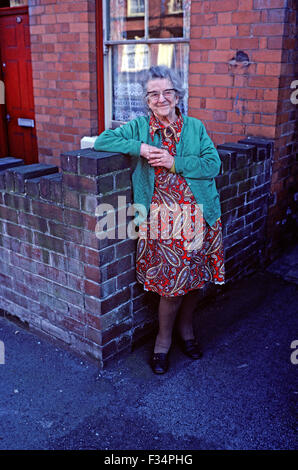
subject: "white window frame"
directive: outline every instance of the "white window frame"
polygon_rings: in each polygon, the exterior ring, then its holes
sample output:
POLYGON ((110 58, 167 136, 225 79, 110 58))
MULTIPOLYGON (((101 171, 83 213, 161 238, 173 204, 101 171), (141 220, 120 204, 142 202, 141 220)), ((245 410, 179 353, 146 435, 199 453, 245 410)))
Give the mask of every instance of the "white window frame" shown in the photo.
MULTIPOLYGON (((105 129, 115 128, 125 124, 125 122, 112 120, 112 46, 118 45, 141 44, 173 44, 182 43, 190 45, 190 37, 186 35, 187 30, 186 26, 185 17, 184 15, 183 38, 159 38, 153 39, 149 38, 149 26, 148 22, 149 4, 149 0, 144 0, 145 8, 144 27, 145 31, 144 38, 129 40, 128 39, 122 40, 108 40, 107 33, 107 26, 109 23, 109 19, 107 16, 107 0, 103 0, 103 44, 104 66, 104 80, 105 114, 105 129)), ((174 11, 168 14, 177 13, 183 13, 183 10, 179 11, 174 11)), ((168 6, 169 8, 171 2, 174 5, 174 0, 169 0, 168 6)))
POLYGON ((141 17, 145 16, 145 0, 144 3, 144 11, 142 12, 133 12, 132 9, 132 5, 134 1, 136 2, 139 0, 127 0, 127 17, 141 17))

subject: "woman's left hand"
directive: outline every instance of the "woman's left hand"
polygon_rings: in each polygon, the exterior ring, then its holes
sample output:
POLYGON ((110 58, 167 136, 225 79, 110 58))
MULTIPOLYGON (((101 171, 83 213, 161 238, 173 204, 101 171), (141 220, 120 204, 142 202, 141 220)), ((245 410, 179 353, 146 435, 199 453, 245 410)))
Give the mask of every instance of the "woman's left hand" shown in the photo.
POLYGON ((162 166, 170 170, 174 162, 174 156, 170 155, 168 151, 164 149, 154 148, 154 150, 151 150, 149 155, 148 162, 151 166, 155 167, 162 166))

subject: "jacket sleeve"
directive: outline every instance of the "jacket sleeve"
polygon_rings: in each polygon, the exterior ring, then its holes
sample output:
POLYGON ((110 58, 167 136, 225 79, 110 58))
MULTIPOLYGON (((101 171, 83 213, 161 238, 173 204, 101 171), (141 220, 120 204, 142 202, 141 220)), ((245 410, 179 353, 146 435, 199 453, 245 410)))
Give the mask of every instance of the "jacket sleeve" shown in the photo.
POLYGON ((195 155, 187 154, 182 155, 182 158, 175 158, 175 169, 176 173, 180 173, 186 177, 196 179, 208 179, 213 178, 219 174, 221 165, 221 160, 215 147, 211 139, 208 135, 204 125, 201 123, 199 132, 200 144, 200 149, 199 154, 195 155))
POLYGON ((94 149, 98 151, 117 152, 133 156, 138 157, 140 156, 140 152, 141 142, 135 138, 136 134, 136 123, 132 121, 124 125, 113 130, 106 130, 99 135, 96 139, 94 145, 94 149))

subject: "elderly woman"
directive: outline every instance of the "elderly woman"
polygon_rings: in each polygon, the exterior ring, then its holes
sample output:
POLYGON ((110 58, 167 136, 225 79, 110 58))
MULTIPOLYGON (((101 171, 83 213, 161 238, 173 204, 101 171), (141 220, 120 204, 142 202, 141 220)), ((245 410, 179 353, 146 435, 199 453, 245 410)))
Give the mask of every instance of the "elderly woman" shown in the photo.
POLYGON ((137 118, 117 129, 104 131, 95 141, 94 150, 115 151, 130 155, 135 166, 132 177, 134 203, 143 205, 149 213, 148 218, 140 227, 137 248, 136 275, 138 282, 142 283, 145 290, 157 293, 160 297, 158 314, 159 328, 150 362, 153 372, 157 374, 165 373, 168 367, 173 328, 176 320, 181 345, 184 353, 193 359, 198 359, 203 355, 195 338, 193 326, 193 318, 198 290, 208 282, 223 284, 225 280, 220 203, 214 178, 218 175, 221 163, 219 156, 201 121, 181 113, 178 104, 184 94, 179 77, 176 72, 164 66, 152 66, 149 70, 144 89, 149 115, 137 118), (159 212, 160 219, 157 224, 154 215, 159 212), (181 231, 181 226, 188 227, 188 230, 181 231), (185 207, 189 207, 191 212, 185 212, 185 207))

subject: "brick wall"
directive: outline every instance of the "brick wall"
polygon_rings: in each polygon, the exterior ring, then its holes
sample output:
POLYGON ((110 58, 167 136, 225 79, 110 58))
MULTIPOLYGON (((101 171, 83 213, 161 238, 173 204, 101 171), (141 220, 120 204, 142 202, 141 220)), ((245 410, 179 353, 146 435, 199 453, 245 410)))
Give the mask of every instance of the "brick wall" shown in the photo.
MULTIPOLYGON (((86 150, 67 152, 61 155, 61 172, 56 165, 44 164, 24 165, 21 159, 2 158, 0 162, 0 257, 1 261, 0 286, 0 314, 17 319, 34 331, 44 334, 79 353, 97 360, 100 366, 106 364, 108 360, 128 350, 151 331, 155 324, 158 298, 156 294, 143 292, 142 286, 135 282, 135 253, 136 241, 121 235, 124 226, 117 225, 116 237, 99 240, 95 234, 96 223, 101 219, 96 216, 96 207, 102 203, 112 204, 117 210, 117 223, 119 213, 132 202, 130 179, 129 158, 121 155, 86 150)), ((238 143, 221 144, 218 148, 222 161, 222 172, 217 178, 223 212, 222 217, 227 277, 227 284, 254 271, 264 263, 266 238, 265 226, 268 210, 272 156, 272 141, 251 138, 238 143)), ((201 291, 202 297, 215 294, 223 286, 208 286, 201 291)))
POLYGON ((60 155, 63 150, 72 150, 80 147, 80 139, 85 135, 95 135, 98 127, 97 118, 96 48, 95 13, 95 0, 65 0, 61 1, 51 0, 29 0, 29 16, 31 43, 33 79, 37 138, 40 162, 60 165, 60 155))
POLYGON ((288 57, 295 46, 293 36, 295 25, 295 2, 287 0, 211 0, 207 2, 202 0, 192 0, 191 13, 191 28, 189 89, 190 93, 189 114, 205 121, 211 136, 217 144, 223 143, 229 134, 233 142, 248 135, 270 138, 276 138, 276 120, 280 110, 278 106, 279 94, 279 87, 284 86, 280 77, 284 72, 288 57), (248 63, 235 60, 237 51, 241 51, 248 55, 248 63))
POLYGON ((203 120, 211 137, 216 144, 221 144, 227 140, 236 142, 248 136, 273 139, 275 152, 274 157, 270 206, 267 229, 267 254, 273 259, 277 252, 293 240, 297 229, 297 203, 298 195, 294 185, 297 178, 295 163, 297 148, 297 136, 298 106, 291 103, 290 98, 291 91, 290 84, 298 76, 297 55, 297 4, 296 0, 192 0, 189 82, 189 114, 203 120), (248 62, 237 61, 240 51, 247 55, 248 62))

